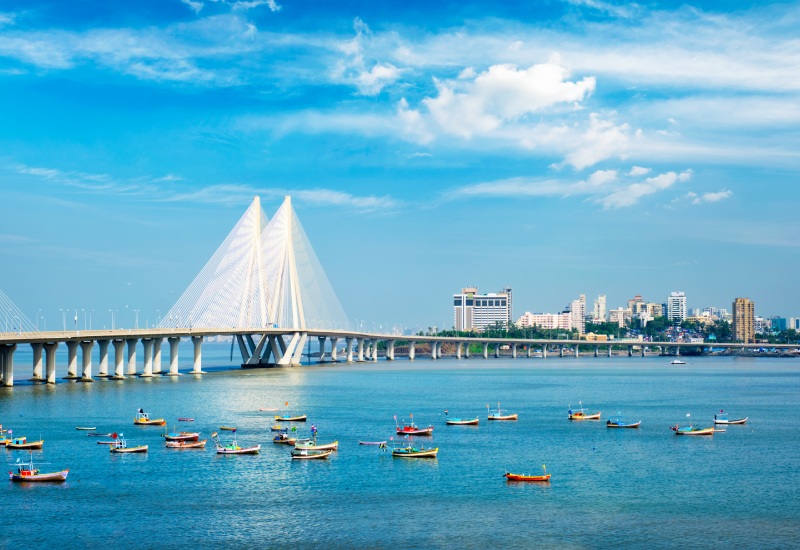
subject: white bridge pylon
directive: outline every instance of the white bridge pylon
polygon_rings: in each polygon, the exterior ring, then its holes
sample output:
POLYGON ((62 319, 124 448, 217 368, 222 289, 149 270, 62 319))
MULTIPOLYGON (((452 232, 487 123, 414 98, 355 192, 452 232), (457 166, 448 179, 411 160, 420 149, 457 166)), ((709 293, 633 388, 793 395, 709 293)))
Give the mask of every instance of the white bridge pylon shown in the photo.
POLYGON ((250 336, 237 337, 245 364, 266 364, 273 354, 275 363, 286 364, 299 363, 309 328, 345 328, 347 318, 313 250, 288 196, 270 222, 262 209, 259 198, 255 197, 253 202, 220 246, 159 325, 164 328, 217 328, 249 330, 283 328, 293 335, 288 343, 281 337, 263 335, 257 345, 250 336))

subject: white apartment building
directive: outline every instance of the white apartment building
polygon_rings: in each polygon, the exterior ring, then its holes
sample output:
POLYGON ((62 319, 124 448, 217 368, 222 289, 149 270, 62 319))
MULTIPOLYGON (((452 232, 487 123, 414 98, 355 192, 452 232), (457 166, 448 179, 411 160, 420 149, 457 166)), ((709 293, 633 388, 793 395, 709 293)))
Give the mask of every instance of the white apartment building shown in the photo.
POLYGON ((570 310, 572 327, 578 330, 579 334, 585 334, 586 304, 586 300, 585 295, 581 294, 578 300, 573 300, 570 306, 570 310))
POLYGON ((569 331, 573 330, 571 313, 561 313, 557 314, 545 313, 533 313, 527 312, 517 320, 516 324, 521 328, 526 328, 537 327, 543 329, 559 329, 569 331))
POLYGON ((628 321, 632 318, 632 314, 630 310, 619 307, 620 308, 609 310, 609 323, 615 323, 621 328, 625 326, 628 321))
POLYGON ((453 298, 454 310, 454 324, 455 330, 462 331, 476 330, 481 331, 494 326, 498 323, 505 324, 511 322, 512 310, 512 289, 507 287, 503 291, 498 293, 478 294, 478 287, 465 287, 460 294, 454 294, 453 298))
POLYGON ((684 321, 687 316, 687 312, 686 297, 684 292, 671 292, 668 298, 667 305, 667 316, 670 321, 684 321))
POLYGON ((606 301, 606 295, 599 295, 597 299, 594 301, 593 308, 593 313, 592 317, 594 322, 604 322, 606 319, 607 310, 606 301))

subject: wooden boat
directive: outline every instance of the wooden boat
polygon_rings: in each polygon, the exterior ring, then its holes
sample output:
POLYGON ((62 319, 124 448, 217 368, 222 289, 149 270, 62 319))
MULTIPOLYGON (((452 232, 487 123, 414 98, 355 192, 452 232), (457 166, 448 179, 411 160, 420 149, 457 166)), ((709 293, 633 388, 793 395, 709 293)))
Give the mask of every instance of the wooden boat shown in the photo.
POLYGON ((277 444, 283 444, 290 445, 294 446, 297 442, 297 438, 292 438, 285 434, 279 434, 273 438, 273 442, 277 444))
POLYGON ((702 428, 696 428, 690 425, 686 427, 680 427, 676 424, 677 425, 670 428, 677 433, 675 435, 694 436, 712 436, 715 432, 714 427, 702 428))
POLYGON ((10 480, 16 482, 62 482, 66 481, 69 470, 67 469, 55 472, 43 473, 37 468, 35 468, 32 460, 28 463, 17 463, 17 472, 10 471, 9 476, 10 480))
POLYGON ((194 420, 194 418, 184 417, 179 417, 177 420, 180 422, 193 422, 194 420))
POLYGON ((307 422, 307 415, 300 415, 302 416, 287 417, 279 416, 275 416, 274 418, 276 422, 307 422))
POLYGON ((144 426, 153 425, 162 426, 166 425, 166 421, 162 418, 154 419, 150 419, 148 413, 143 412, 141 408, 136 414, 134 421, 134 425, 139 425, 144 426))
POLYGON ((199 432, 171 432, 173 433, 162 434, 166 441, 170 442, 181 441, 199 441, 199 432))
POLYGON ((720 414, 714 415, 714 424, 725 425, 742 425, 746 423, 749 417, 746 417, 732 420, 728 419, 728 415, 724 411, 720 411, 720 414))
POLYGON ((396 433, 399 435, 408 435, 427 436, 431 436, 434 428, 433 426, 430 426, 423 428, 418 427, 415 423, 410 423, 402 427, 396 426, 396 433))
POLYGON ((236 427, 228 426, 220 426, 219 429, 225 431, 230 431, 234 432, 238 429, 236 427))
POLYGON ((500 408, 500 404, 498 401, 498 406, 497 411, 493 413, 489 410, 489 406, 487 403, 487 416, 488 420, 493 421, 514 421, 518 420, 518 413, 510 414, 506 413, 508 412, 500 408))
POLYGON ((301 449, 293 449, 291 452, 291 456, 292 460, 305 460, 322 459, 326 459, 332 454, 332 450, 301 449))
POLYGON ((385 446, 387 442, 385 441, 358 441, 359 445, 372 446, 385 446))
POLYGON ((450 418, 445 421, 447 425, 479 425, 479 420, 477 417, 472 419, 450 418))
POLYGON ((29 442, 26 437, 15 437, 6 444, 6 449, 17 450, 35 450, 42 449, 44 441, 42 440, 29 442))
POLYGON ((616 416, 608 420, 606 424, 607 428, 639 428, 641 421, 635 422, 629 422, 625 419, 620 416, 616 416))
POLYGON ((582 402, 579 402, 580 408, 574 411, 571 409, 571 405, 568 409, 568 418, 571 420, 600 420, 601 416, 601 412, 587 414, 582 406, 582 402))
POLYGON ((259 408, 259 411, 264 412, 276 412, 280 409, 276 408, 259 408))
POLYGON ((117 442, 114 440, 104 440, 102 441, 97 441, 97 444, 100 445, 113 445, 117 442))
POLYGON ((6 446, 7 444, 8 443, 12 441, 12 438, 9 437, 5 435, 0 435, 0 446, 6 446))
POLYGON ((83 427, 79 426, 75 428, 76 430, 87 431, 92 431, 96 430, 96 427, 83 427))
POLYGON ((515 474, 506 472, 503 476, 509 481, 515 481, 538 482, 549 482, 551 474, 535 475, 515 474))
POLYGON ((88 433, 87 436, 90 437, 116 437, 111 433, 103 433, 105 434, 97 433, 88 433))
POLYGON ((304 442, 302 443, 298 441, 295 445, 295 449, 300 450, 309 450, 322 451, 329 450, 334 451, 338 450, 338 440, 331 443, 318 445, 315 441, 304 442))
POLYGON ((122 434, 114 441, 114 444, 110 446, 110 452, 113 453, 123 454, 138 453, 144 453, 148 452, 148 445, 137 446, 133 447, 129 447, 125 438, 124 438, 122 434))
POLYGON ((175 449, 192 449, 205 448, 207 440, 202 440, 198 441, 166 441, 166 448, 175 449))
POLYGON ((273 432, 288 432, 288 427, 285 428, 278 424, 277 424, 270 426, 270 430, 273 432))
POLYGON ((678 359, 676 359, 670 362, 671 365, 683 365, 687 364, 683 361, 678 359))
POLYGON ((248 447, 240 447, 234 439, 230 444, 222 445, 218 442, 216 444, 216 454, 234 454, 238 455, 243 454, 258 454, 262 445, 259 445, 248 447))
POLYGON ((407 458, 436 458, 439 448, 426 449, 423 447, 418 448, 410 445, 406 447, 394 448, 392 452, 392 457, 407 458))

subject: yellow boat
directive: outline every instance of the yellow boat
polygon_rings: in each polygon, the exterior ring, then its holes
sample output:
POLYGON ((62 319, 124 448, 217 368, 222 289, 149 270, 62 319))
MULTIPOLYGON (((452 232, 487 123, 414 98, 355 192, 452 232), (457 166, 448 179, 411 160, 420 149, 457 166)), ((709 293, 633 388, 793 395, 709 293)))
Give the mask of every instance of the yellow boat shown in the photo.
POLYGON ((149 425, 162 426, 166 425, 166 421, 162 418, 154 419, 150 419, 148 413, 146 413, 140 408, 134 419, 134 425, 149 425))

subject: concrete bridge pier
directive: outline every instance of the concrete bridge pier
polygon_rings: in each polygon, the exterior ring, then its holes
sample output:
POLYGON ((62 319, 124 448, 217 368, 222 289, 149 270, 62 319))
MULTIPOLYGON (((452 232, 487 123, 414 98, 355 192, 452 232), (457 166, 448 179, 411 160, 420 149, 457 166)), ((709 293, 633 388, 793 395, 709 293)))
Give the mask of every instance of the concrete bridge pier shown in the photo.
POLYGON ((32 350, 33 354, 33 370, 32 377, 31 381, 38 382, 45 381, 42 377, 43 363, 42 355, 43 347, 43 343, 31 343, 32 350))
POLYGON ((675 346, 675 354, 676 356, 680 356, 680 346, 675 346))
POLYGON ((99 371, 97 376, 103 378, 108 378, 108 353, 110 342, 110 340, 98 340, 97 343, 99 347, 99 371))
POLYGON ((597 346, 594 346, 594 350, 593 355, 595 358, 599 357, 599 346, 595 345, 597 346))
POLYGON ((372 347, 372 361, 377 363, 378 359, 378 345, 379 341, 376 339, 377 340, 373 340, 372 347))
POLYGON ((494 349, 494 354, 495 358, 500 358, 500 344, 498 343, 496 343, 494 349))
POLYGON ((147 338, 143 338, 142 343, 144 351, 144 370, 140 377, 148 378, 153 376, 153 339, 147 338))
POLYGON ((56 384, 56 365, 55 354, 59 344, 57 341, 53 343, 44 343, 46 371, 46 382, 49 384, 56 384))
POLYGON ((357 353, 357 362, 364 362, 364 358, 365 352, 364 346, 365 342, 363 338, 358 338, 357 341, 358 350, 357 353))
POLYGON ((512 345, 512 358, 516 359, 517 357, 517 344, 515 343, 513 344, 512 345))
POLYGON ((0 346, 0 363, 2 363, 2 376, 0 379, 0 383, 4 386, 10 387, 14 385, 13 366, 13 356, 17 346, 16 344, 11 344, 9 345, 4 345, 0 346))
POLYGON ((170 365, 168 375, 171 376, 179 376, 182 374, 178 372, 179 362, 179 351, 180 337, 169 337, 168 341, 170 348, 170 365))
POLYGON ((92 358, 91 353, 94 345, 94 341, 82 341, 80 344, 82 351, 82 359, 83 363, 82 376, 80 379, 81 382, 94 382, 92 375, 92 358))
POLYGON ((354 354, 353 350, 355 339, 349 336, 346 340, 346 360, 349 364, 353 362, 354 354))
POLYGON ((437 349, 440 344, 438 343, 440 342, 433 341, 431 343, 431 359, 436 361, 438 352, 437 349))
POLYGON ((158 337, 153 339, 153 364, 152 375, 162 375, 162 362, 161 347, 163 342, 163 338, 158 337))
POLYGON ((628 357, 632 357, 633 355, 633 346, 629 345, 628 347, 627 345, 628 351, 628 357))
POLYGON ((387 343, 386 359, 389 361, 394 361, 395 359, 395 340, 388 340, 387 343))
POLYGON ((456 354, 456 358, 461 360, 462 356, 463 346, 463 342, 459 342, 457 343, 456 354))
POLYGON ((547 358, 548 354, 548 352, 547 345, 544 345, 542 349, 542 358, 545 359, 547 358))
POLYGON ((127 347, 127 376, 135 376, 137 367, 136 364, 136 347, 138 343, 138 339, 133 338, 129 339, 126 339, 127 347))
POLYGON ((526 347, 526 358, 531 358, 532 354, 532 349, 530 344, 529 343, 526 347))
POLYGON ((409 360, 414 362, 415 358, 415 346, 416 342, 414 341, 410 341, 409 346, 409 360))
POLYGON ((114 347, 115 353, 115 368, 113 378, 111 379, 118 380, 124 379, 124 350, 126 342, 125 340, 113 340, 112 343, 114 347))
POLYGON ((192 374, 205 374, 202 370, 202 348, 203 336, 192 336, 192 340, 194 349, 193 367, 192 374))
POLYGON ((465 347, 464 354, 465 358, 469 359, 470 355, 470 344, 468 341, 466 344, 465 342, 465 347))
POLYGON ((488 342, 484 342, 483 344, 483 348, 482 352, 483 356, 484 359, 488 359, 488 350, 489 344, 488 342))
POLYGON ((641 347, 641 357, 645 357, 646 355, 645 351, 645 347, 643 344, 641 347))
POLYGON ((579 347, 576 343, 574 350, 574 356, 575 358, 579 358, 579 347))
POLYGON ((319 350, 319 361, 320 363, 325 362, 325 345, 327 338, 324 336, 320 336, 319 338, 318 336, 319 350))
POLYGON ((66 343, 68 351, 68 371, 67 376, 63 379, 74 380, 78 378, 77 373, 77 349, 79 345, 79 341, 67 341, 66 343))
POLYGON ((338 338, 334 337, 330 337, 331 345, 331 361, 335 363, 338 362, 338 352, 337 350, 338 338))
POLYGON ((607 355, 609 358, 612 357, 612 347, 613 346, 609 345, 607 347, 607 355))
POLYGON ((563 345, 559 345, 559 357, 563 357, 564 355, 564 347, 563 345))

